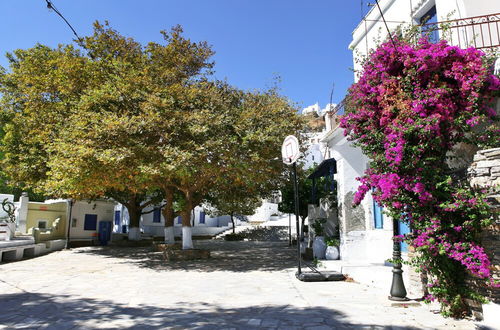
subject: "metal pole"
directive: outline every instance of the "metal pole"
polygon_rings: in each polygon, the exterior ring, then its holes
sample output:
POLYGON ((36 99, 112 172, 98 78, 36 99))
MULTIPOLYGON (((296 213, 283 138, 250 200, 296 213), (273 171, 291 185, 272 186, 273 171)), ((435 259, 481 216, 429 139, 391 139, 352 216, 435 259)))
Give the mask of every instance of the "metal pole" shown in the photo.
MULTIPOLYGON (((398 301, 406 301, 409 299, 405 296, 407 295, 402 275, 403 271, 401 261, 401 248, 400 243, 398 239, 394 239, 393 248, 393 275, 391 288, 390 293, 389 300, 398 301)), ((398 220, 393 219, 393 230, 394 236, 399 236, 399 231, 398 220)))
MULTIPOLYGON (((292 237, 291 220, 291 213, 287 213, 289 214, 289 231, 288 229, 289 235, 289 246, 292 246, 292 237)), ((290 174, 290 181, 293 182, 293 175, 291 171, 290 174)), ((295 185, 294 186, 295 188, 295 185)))
POLYGON ((297 243, 298 265, 298 267, 297 275, 301 275, 301 262, 300 243, 300 239, 299 218, 299 205, 298 188, 297 175, 296 166, 296 162, 294 162, 293 165, 294 190, 295 211, 296 219, 297 243))
POLYGON ((73 200, 71 199, 69 199, 70 208, 69 212, 68 223, 67 237, 66 242, 65 249, 69 249, 70 237, 70 230, 72 223, 72 214, 73 200))

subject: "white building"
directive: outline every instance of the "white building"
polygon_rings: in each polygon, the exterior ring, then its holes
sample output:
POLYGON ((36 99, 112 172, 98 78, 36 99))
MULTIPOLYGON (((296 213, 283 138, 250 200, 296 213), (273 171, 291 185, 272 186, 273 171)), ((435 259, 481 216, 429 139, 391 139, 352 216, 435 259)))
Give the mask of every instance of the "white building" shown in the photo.
MULTIPOLYGON (((394 31, 398 28, 424 23, 429 25, 423 29, 446 23, 448 31, 443 33, 442 29, 431 34, 430 38, 444 38, 451 44, 464 48, 471 46, 486 49, 500 44, 499 28, 500 12, 500 1, 482 0, 380 0, 379 4, 389 30, 394 31)), ((353 40, 348 47, 353 50, 354 70, 359 73, 361 66, 360 60, 389 35, 377 5, 372 7, 353 32, 353 40)))
MULTIPOLYGON (((381 209, 368 193, 359 207, 352 208, 353 197, 359 185, 355 177, 361 177, 368 166, 369 160, 363 153, 344 137, 343 131, 335 120, 330 120, 326 133, 322 135, 321 141, 326 147, 325 159, 333 158, 336 162, 336 174, 341 242, 340 253, 344 269, 357 281, 388 288, 391 281, 392 275, 390 267, 384 267, 385 261, 392 257, 393 222, 383 214, 381 209)), ((380 0, 379 4, 389 29, 393 31, 403 26, 417 25, 423 23, 434 25, 447 20, 449 30, 444 34, 439 29, 429 36, 436 39, 444 37, 452 44, 462 47, 473 46, 486 49, 500 46, 500 39, 498 33, 500 26, 500 1, 476 0, 380 0)), ((349 46, 353 51, 353 57, 355 72, 354 80, 357 81, 361 68, 360 60, 388 36, 384 22, 376 4, 369 11, 353 32, 353 40, 349 46)), ((404 274, 407 288, 410 294, 418 295, 418 288, 410 286, 407 269, 404 274)), ((408 230, 405 226, 399 225, 403 234, 408 230)), ((422 30, 428 30, 425 25, 422 30)))
MULTIPOLYGON (((192 214, 192 236, 214 236, 217 234, 230 228, 232 224, 228 215, 215 217, 210 216, 202 206, 196 206, 192 214)), ((165 221, 160 209, 157 207, 149 207, 144 210, 145 214, 142 215, 141 220, 141 227, 145 235, 158 236, 164 236, 165 221)), ((174 236, 178 237, 182 237, 182 220, 180 216, 177 216, 174 220, 174 236)), ((236 225, 238 225, 240 221, 235 218, 236 225)))

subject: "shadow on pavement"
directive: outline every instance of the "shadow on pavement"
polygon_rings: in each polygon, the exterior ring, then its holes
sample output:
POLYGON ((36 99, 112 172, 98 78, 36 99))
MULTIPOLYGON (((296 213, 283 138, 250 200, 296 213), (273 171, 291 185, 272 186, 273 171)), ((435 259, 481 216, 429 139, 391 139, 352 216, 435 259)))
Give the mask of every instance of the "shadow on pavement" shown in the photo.
POLYGON ((243 308, 226 308, 205 303, 189 304, 178 303, 175 308, 144 305, 130 306, 106 300, 73 297, 66 295, 54 295, 30 293, 0 295, 0 324, 8 328, 47 329, 64 329, 79 328, 92 329, 96 328, 103 329, 219 329, 227 328, 242 329, 262 328, 273 329, 302 329, 306 328, 323 329, 418 329, 413 327, 390 327, 348 322, 345 315, 334 309, 316 307, 310 308, 299 308, 288 306, 259 306, 243 308))
POLYGON ((184 261, 164 261, 162 253, 153 251, 152 247, 95 247, 79 249, 75 249, 73 253, 78 253, 93 254, 123 260, 123 262, 130 263, 142 267, 158 270, 181 270, 205 272, 222 271, 240 272, 259 271, 278 271, 296 267, 296 256, 294 247, 289 247, 287 242, 226 241, 214 240, 201 240, 195 242, 195 248, 207 249, 211 251, 211 257, 207 259, 184 261))

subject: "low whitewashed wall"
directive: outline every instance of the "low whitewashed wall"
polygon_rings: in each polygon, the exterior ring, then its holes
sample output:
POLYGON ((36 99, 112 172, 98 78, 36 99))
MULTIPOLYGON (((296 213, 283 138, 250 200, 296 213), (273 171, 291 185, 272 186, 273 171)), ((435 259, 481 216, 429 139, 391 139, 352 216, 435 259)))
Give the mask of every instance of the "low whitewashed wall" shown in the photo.
MULTIPOLYGON (((193 226, 192 229, 192 236, 215 236, 220 233, 232 227, 230 226, 217 227, 201 226, 193 226)), ((157 236, 164 237, 164 226, 152 226, 144 225, 144 234, 153 236, 157 236)), ((177 238, 182 236, 182 226, 174 226, 174 234, 177 238)))

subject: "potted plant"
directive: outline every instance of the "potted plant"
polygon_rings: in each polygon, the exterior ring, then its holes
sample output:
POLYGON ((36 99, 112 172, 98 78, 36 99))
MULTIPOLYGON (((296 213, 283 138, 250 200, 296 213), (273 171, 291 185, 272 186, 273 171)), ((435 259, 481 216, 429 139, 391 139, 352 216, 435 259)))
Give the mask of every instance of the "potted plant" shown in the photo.
POLYGON ((311 225, 312 228, 314 232, 315 238, 313 244, 313 256, 319 259, 324 259, 325 257, 326 245, 324 239, 324 225, 327 221, 327 219, 323 218, 317 218, 311 225))
POLYGON ((340 254, 339 252, 339 248, 340 242, 338 238, 330 237, 328 237, 325 241, 327 247, 325 252, 325 256, 327 260, 335 260, 339 259, 340 254))

